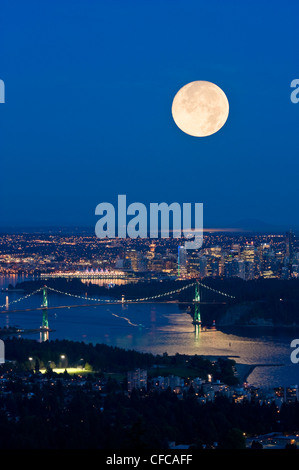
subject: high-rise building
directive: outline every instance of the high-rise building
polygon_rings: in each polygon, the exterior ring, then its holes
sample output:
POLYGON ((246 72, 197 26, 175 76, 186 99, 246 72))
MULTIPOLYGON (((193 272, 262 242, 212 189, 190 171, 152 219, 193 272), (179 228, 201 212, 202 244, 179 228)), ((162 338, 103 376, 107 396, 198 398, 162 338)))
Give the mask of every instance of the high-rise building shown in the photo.
POLYGON ((271 250, 269 245, 263 245, 263 257, 262 274, 264 278, 271 278, 275 277, 275 275, 273 271, 273 262, 275 258, 275 253, 271 250))
POLYGON ((294 238, 295 240, 294 233, 290 230, 286 233, 285 237, 286 255, 290 262, 292 261, 294 253, 294 238))
POLYGON ((217 245, 215 246, 213 246, 208 250, 210 255, 214 257, 215 258, 221 258, 221 247, 217 245))
POLYGON ((255 249, 253 243, 249 244, 246 244, 243 249, 242 252, 242 259, 247 262, 251 262, 254 263, 255 253, 255 249))
POLYGON ((142 272, 146 270, 146 260, 143 256, 141 252, 132 249, 127 251, 126 256, 127 259, 130 260, 131 265, 131 269, 135 272, 142 272))
POLYGON ((240 244, 232 244, 231 247, 231 253, 234 257, 235 256, 239 257, 240 255, 240 244))
POLYGON ((236 258, 232 260, 231 265, 231 273, 232 277, 239 277, 244 280, 245 280, 245 263, 244 261, 237 258, 236 258))
POLYGON ((183 246, 179 246, 178 249, 178 275, 179 277, 183 277, 186 276, 187 272, 187 251, 185 247, 183 246))
POLYGON ((207 276, 207 257, 205 256, 201 256, 199 260, 199 274, 200 278, 203 278, 207 276))
POLYGON ((283 266, 281 269, 281 279, 287 280, 287 278, 288 280, 290 275, 289 268, 287 266, 283 266))
POLYGON ((211 267, 211 273, 212 277, 216 277, 219 276, 220 272, 220 267, 219 262, 216 258, 213 262, 212 260, 211 267))
POLYGON ((285 392, 285 402, 288 403, 292 403, 297 402, 299 397, 298 394, 298 385, 292 385, 288 387, 286 387, 285 392))
POLYGON ((226 278, 229 278, 233 276, 233 268, 232 259, 232 255, 229 255, 227 259, 224 262, 224 274, 226 278))
POLYGON ((127 375, 128 391, 132 392, 133 389, 140 390, 142 389, 147 390, 147 370, 139 369, 138 367, 138 369, 131 371, 129 371, 127 375))
POLYGON ((293 277, 298 278, 299 276, 299 265, 297 264, 292 264, 291 271, 291 277, 293 277))
POLYGON ((188 273, 192 276, 197 276, 199 272, 199 263, 200 257, 199 259, 199 254, 198 250, 189 250, 188 257, 188 273))
POLYGON ((254 279, 255 269, 254 269, 255 267, 254 262, 249 261, 245 261, 245 279, 248 280, 252 280, 254 279))

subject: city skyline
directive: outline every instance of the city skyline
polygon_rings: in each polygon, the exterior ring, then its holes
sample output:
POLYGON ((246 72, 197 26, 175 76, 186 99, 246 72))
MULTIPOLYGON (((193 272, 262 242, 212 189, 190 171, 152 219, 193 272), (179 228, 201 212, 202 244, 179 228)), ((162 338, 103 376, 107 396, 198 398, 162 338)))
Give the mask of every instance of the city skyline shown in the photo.
POLYGON ((254 226, 258 229, 268 226, 295 230, 299 225, 294 218, 298 203, 296 184, 299 169, 297 131, 299 106, 291 101, 291 81, 296 78, 297 22, 299 5, 292 5, 292 13, 278 1, 272 2, 270 10, 265 1, 236 5, 233 1, 207 3, 191 1, 182 4, 178 1, 154 2, 92 2, 88 9, 78 0, 72 3, 72 9, 65 0, 58 3, 33 1, 26 5, 17 0, 17 9, 7 2, 3 7, 4 23, 1 28, 0 39, 2 44, 0 77, 5 83, 5 103, 0 106, 1 140, 1 227, 95 226, 95 207, 102 202, 116 203, 117 194, 127 194, 129 202, 204 203, 204 228, 254 226), (200 138, 188 136, 178 129, 171 115, 172 100, 179 89, 191 80, 209 80, 222 88, 231 104, 227 123, 216 135, 200 138))
POLYGON ((287 279, 299 277, 299 261, 298 238, 291 230, 282 234, 214 232, 204 234, 202 248, 190 250, 183 245, 183 239, 169 237, 155 239, 141 238, 137 239, 123 238, 97 239, 90 233, 81 232, 71 233, 54 232, 0 234, 0 274, 5 275, 25 273, 31 275, 40 275, 42 279, 55 278, 101 279, 108 284, 115 279, 133 282, 137 280, 162 278, 167 279, 218 277, 223 279, 237 277, 247 281, 260 278, 274 278, 287 279))

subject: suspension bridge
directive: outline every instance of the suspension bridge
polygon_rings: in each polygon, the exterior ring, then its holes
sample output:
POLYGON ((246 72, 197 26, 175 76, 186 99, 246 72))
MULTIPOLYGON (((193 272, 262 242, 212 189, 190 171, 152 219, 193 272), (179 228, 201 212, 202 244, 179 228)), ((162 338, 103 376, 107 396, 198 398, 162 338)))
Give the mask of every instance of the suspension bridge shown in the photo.
POLYGON ((199 327, 201 326, 201 320, 200 305, 207 304, 224 304, 236 298, 229 294, 210 287, 198 280, 196 280, 188 284, 177 289, 154 295, 133 299, 126 299, 123 295, 121 299, 105 299, 94 297, 89 297, 86 295, 79 295, 68 292, 61 291, 52 287, 45 285, 32 292, 17 299, 9 302, 7 295, 6 299, 6 303, 0 306, 0 314, 6 314, 37 311, 43 311, 42 324, 39 331, 49 331, 48 312, 50 310, 96 306, 111 305, 121 304, 122 305, 146 303, 192 304, 194 305, 193 324, 199 327), (53 293, 86 301, 84 303, 67 305, 57 305, 49 306, 48 297, 48 293, 53 293), (42 292, 42 303, 40 307, 26 308, 16 308, 10 309, 11 305, 15 306, 27 299, 42 292), (194 298, 190 301, 183 301, 170 298, 184 290, 194 288, 194 298), (211 294, 216 294, 226 300, 218 301, 213 300, 209 301, 203 300, 205 291, 211 294))

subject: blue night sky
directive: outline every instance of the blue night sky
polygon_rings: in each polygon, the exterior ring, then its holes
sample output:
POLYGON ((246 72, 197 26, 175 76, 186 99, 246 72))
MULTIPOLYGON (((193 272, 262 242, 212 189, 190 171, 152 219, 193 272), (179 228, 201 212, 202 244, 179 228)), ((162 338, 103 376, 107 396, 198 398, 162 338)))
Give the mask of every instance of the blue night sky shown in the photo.
POLYGON ((118 194, 127 194, 128 203, 141 202, 147 205, 151 202, 202 202, 204 206, 204 227, 234 226, 244 219, 256 219, 275 226, 298 227, 299 123, 299 104, 293 104, 290 99, 292 79, 299 78, 298 63, 299 41, 299 3, 295 1, 169 0, 27 0, 2 0, 0 26, 0 77, 6 84, 6 103, 0 105, 0 135, 1 183, 0 226, 84 225, 92 227, 96 224, 95 207, 101 202, 116 203, 118 194), (173 97, 182 86, 194 80, 209 80, 224 89, 230 104, 230 114, 225 126, 216 134, 205 138, 192 137, 182 132, 173 121, 171 111, 173 97))

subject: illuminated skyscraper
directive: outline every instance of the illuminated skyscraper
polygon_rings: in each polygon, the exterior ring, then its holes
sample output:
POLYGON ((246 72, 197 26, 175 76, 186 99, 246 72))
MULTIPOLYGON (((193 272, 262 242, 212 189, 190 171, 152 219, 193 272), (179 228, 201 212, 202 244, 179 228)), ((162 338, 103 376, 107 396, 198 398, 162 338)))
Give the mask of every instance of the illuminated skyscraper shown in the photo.
POLYGON ((213 260, 211 264, 211 273, 212 277, 216 277, 219 276, 220 272, 220 270, 219 261, 217 260, 213 260))
POLYGON ((196 277, 198 275, 199 267, 199 254, 197 250, 189 250, 188 257, 188 272, 192 275, 196 277))
POLYGON ((291 230, 286 233, 285 237, 286 253, 286 257, 289 258, 290 262, 293 258, 294 252, 294 234, 291 230))
POLYGON ((127 251, 126 256, 127 259, 130 260, 132 270, 135 272, 141 272, 146 270, 146 264, 144 259, 142 253, 133 249, 127 251))
POLYGON ((207 258, 206 256, 202 256, 200 257, 199 266, 199 274, 201 278, 203 278, 207 276, 207 258))
POLYGON ((231 252, 234 257, 239 257, 240 255, 240 244, 232 244, 231 248, 231 252))
POLYGON ((178 249, 178 276, 180 277, 184 277, 187 273, 187 254, 186 250, 184 246, 179 246, 178 249))
POLYGON ((243 249, 242 254, 242 258, 244 261, 254 263, 255 253, 255 249, 253 244, 252 243, 250 244, 246 244, 243 249))

